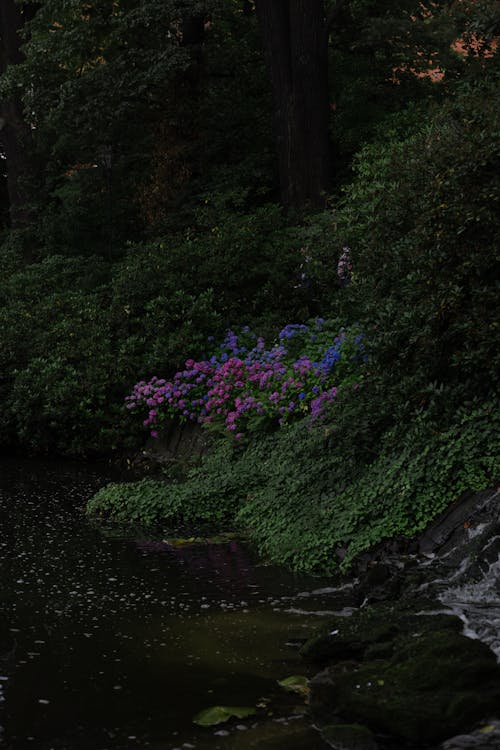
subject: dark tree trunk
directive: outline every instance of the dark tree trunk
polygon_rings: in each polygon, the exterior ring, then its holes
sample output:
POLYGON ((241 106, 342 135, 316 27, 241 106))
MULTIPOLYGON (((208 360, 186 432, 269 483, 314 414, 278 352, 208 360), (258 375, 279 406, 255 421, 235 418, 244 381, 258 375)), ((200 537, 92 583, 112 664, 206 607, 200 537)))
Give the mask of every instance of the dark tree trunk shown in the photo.
POLYGON ((331 164, 329 128, 328 69, 327 25, 323 0, 256 0, 256 8, 269 67, 274 98, 275 124, 280 180, 281 198, 284 205, 290 208, 300 208, 308 205, 318 207, 324 204, 331 177, 331 164))
POLYGON ((182 46, 188 48, 192 61, 194 67, 199 67, 202 60, 202 54, 205 32, 205 14, 199 14, 193 15, 188 13, 182 20, 182 46))
POLYGON ((29 131, 24 121, 21 103, 15 100, 2 103, 1 109, 2 119, 2 129, 0 135, 6 158, 10 221, 13 229, 25 228, 30 222, 31 214, 27 184, 30 175, 28 153, 30 137, 29 131))
POLYGON ((254 7, 251 1, 249 0, 243 0, 242 11, 244 16, 248 17, 252 16, 254 11, 254 7))
MULTIPOLYGON (((0 101, 1 128, 0 137, 6 158, 10 221, 13 229, 26 229, 31 225, 33 218, 29 186, 34 178, 33 162, 31 156, 31 131, 24 118, 21 98, 0 101)), ((19 6, 12 0, 0 0, 0 73, 4 74, 8 66, 21 63, 24 59, 21 49, 22 42, 20 32, 25 22, 31 19, 36 11, 36 5, 19 6)), ((25 251, 26 261, 32 260, 32 251, 27 247, 25 251)))

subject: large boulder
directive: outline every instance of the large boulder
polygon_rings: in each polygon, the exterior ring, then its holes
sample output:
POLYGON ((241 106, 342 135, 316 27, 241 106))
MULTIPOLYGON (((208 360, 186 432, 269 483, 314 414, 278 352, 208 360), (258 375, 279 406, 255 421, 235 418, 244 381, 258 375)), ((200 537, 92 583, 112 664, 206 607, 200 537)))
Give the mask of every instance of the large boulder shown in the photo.
POLYGON ((372 732, 367 728, 361 725, 355 724, 349 725, 331 725, 327 726, 322 729, 322 736, 326 743, 335 750, 377 750, 377 744, 372 732))
POLYGON ((461 630, 461 623, 456 616, 444 614, 429 614, 435 611, 436 603, 424 600, 420 601, 412 600, 406 607, 400 602, 391 605, 385 604, 360 609, 350 617, 337 617, 331 621, 326 631, 319 633, 307 641, 300 650, 301 656, 307 660, 320 666, 324 666, 334 661, 342 661, 350 659, 360 660, 366 658, 381 658, 393 654, 397 638, 409 634, 418 634, 439 629, 461 630))
POLYGON ((466 729, 495 712, 500 704, 500 670, 492 653, 484 644, 464 637, 450 628, 411 633, 394 639, 392 655, 388 658, 372 658, 362 661, 340 661, 330 666, 311 680, 310 704, 313 715, 323 720, 339 717, 346 722, 360 722, 376 732, 385 733, 413 743, 428 743, 437 742, 466 729))

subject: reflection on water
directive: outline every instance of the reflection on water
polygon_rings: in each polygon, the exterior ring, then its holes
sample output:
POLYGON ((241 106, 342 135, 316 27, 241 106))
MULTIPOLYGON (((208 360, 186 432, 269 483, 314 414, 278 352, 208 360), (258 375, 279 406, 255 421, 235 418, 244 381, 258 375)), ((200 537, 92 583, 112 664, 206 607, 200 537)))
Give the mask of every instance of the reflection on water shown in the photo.
MULTIPOLYGON (((0 468, 0 745, 13 750, 88 750, 202 748, 265 748, 307 750, 324 747, 319 738, 295 715, 296 701, 277 689, 276 680, 305 669, 290 644, 304 637, 319 620, 307 612, 332 608, 332 591, 319 581, 291 575, 285 571, 256 565, 240 542, 173 549, 159 540, 131 539, 101 532, 86 522, 82 510, 86 499, 109 478, 88 467, 2 460, 0 468), (263 697, 270 698, 273 714, 256 723, 253 717, 228 728, 198 729, 192 723, 192 716, 211 704, 254 706, 263 697), (300 615, 285 614, 296 596, 300 602, 300 615)), ((335 603, 339 609, 349 604, 347 593, 335 603)))

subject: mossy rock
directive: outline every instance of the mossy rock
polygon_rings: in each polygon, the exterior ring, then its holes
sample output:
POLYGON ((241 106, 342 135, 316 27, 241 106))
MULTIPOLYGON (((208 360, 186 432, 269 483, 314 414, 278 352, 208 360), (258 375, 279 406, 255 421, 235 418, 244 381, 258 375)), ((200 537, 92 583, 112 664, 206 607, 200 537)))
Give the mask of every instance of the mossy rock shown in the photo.
POLYGON ((283 750, 284 747, 288 750, 324 750, 325 745, 319 733, 306 720, 293 718, 287 719, 283 718, 279 720, 267 719, 250 724, 247 731, 232 730, 225 736, 217 736, 207 740, 206 745, 201 743, 198 747, 216 747, 222 750, 283 750))
POLYGON ((357 724, 352 724, 348 725, 331 725, 327 726, 322 729, 322 736, 326 743, 336 750, 377 750, 377 745, 373 734, 367 727, 357 724))
POLYGON ((393 653, 395 642, 399 636, 409 633, 419 634, 428 631, 448 629, 458 631, 461 627, 460 621, 453 615, 436 615, 414 614, 418 611, 424 612, 435 604, 427 601, 417 602, 413 601, 410 609, 402 610, 400 604, 397 610, 394 606, 380 605, 360 610, 348 618, 337 618, 331 622, 326 633, 322 633, 308 640, 300 650, 301 656, 311 662, 324 666, 334 661, 352 659, 359 660, 369 658, 386 658, 393 653))
POLYGON ((438 742, 469 727, 497 710, 500 703, 500 670, 492 653, 484 644, 468 639, 448 628, 435 632, 427 631, 398 637, 394 644, 394 652, 390 659, 371 660, 360 663, 345 661, 328 668, 310 681, 311 694, 310 703, 313 714, 323 719, 338 715, 345 721, 365 724, 376 732, 382 732, 415 743, 438 742))
POLYGON ((347 618, 339 617, 330 623, 327 631, 308 640, 300 650, 301 656, 307 660, 317 664, 323 665, 336 660, 352 659, 361 659, 369 646, 376 643, 392 642, 398 633, 398 629, 391 623, 374 616, 368 611, 347 618))

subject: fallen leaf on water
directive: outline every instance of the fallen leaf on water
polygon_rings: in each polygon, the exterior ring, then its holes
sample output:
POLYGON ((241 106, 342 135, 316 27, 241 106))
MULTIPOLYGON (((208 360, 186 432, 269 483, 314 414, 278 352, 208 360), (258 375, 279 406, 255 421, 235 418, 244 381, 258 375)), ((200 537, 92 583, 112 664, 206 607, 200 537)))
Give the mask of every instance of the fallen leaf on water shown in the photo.
POLYGON ((256 714, 256 709, 252 707, 230 706, 214 706, 203 710, 196 715, 193 719, 193 723, 202 726, 213 726, 227 721, 232 718, 243 718, 256 714))
POLYGON ((279 685, 288 691, 297 693, 305 697, 309 695, 310 690, 309 689, 308 681, 306 677, 299 675, 294 675, 277 682, 279 685))
POLYGON ((485 726, 480 728, 479 731, 482 733, 489 733, 495 730, 496 729, 495 725, 487 725, 485 726))

